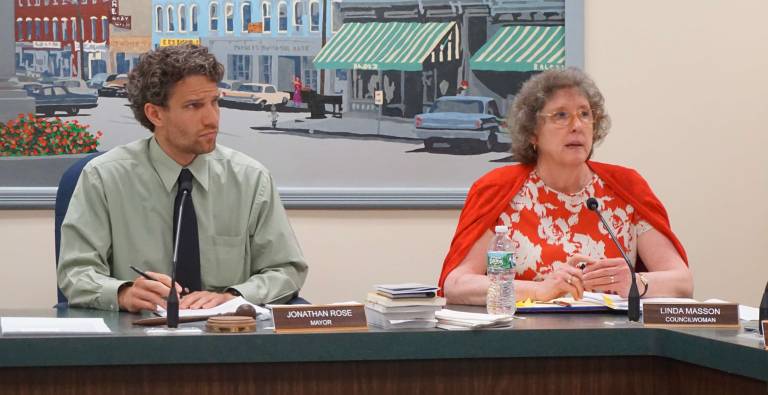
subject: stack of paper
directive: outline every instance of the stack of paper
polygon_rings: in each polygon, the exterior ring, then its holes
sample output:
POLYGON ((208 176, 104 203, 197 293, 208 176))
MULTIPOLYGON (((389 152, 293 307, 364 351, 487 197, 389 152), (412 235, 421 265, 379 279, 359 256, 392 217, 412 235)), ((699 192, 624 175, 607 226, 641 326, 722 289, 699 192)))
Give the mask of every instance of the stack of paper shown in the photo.
POLYGON ((391 298, 378 293, 372 292, 368 294, 365 307, 368 324, 386 329, 405 328, 430 328, 436 326, 435 312, 440 310, 445 304, 445 299, 440 297, 426 297, 422 296, 409 298, 405 297, 397 298, 391 298))
MULTIPOLYGON (((215 307, 207 309, 184 309, 179 311, 179 317, 196 316, 212 316, 235 312, 240 305, 245 304, 250 304, 257 311, 257 320, 266 320, 271 319, 271 312, 267 309, 249 302, 241 296, 232 299, 215 307)), ((163 307, 157 306, 156 314, 165 317, 167 313, 163 307)))
POLYGON ((417 283, 403 283, 401 284, 381 284, 375 286, 377 293, 392 299, 421 297, 428 298, 435 297, 438 287, 431 286, 417 283))
MULTIPOLYGON (((628 310, 628 299, 615 294, 597 293, 584 291, 583 298, 580 302, 606 306, 606 307, 617 310, 628 310)), ((641 309, 644 303, 701 303, 693 299, 687 298, 668 298, 659 297, 655 298, 640 298, 641 309)), ((728 302, 717 300, 709 300, 704 303, 726 303, 728 302)), ((563 301, 567 298, 558 298, 554 301, 563 301)))
POLYGON ((584 292, 583 299, 577 300, 570 296, 557 298, 549 301, 534 301, 530 299, 516 302, 517 313, 556 312, 602 311, 614 310, 627 311, 628 300, 617 295, 589 292, 584 292))
POLYGON ((628 299, 622 297, 614 294, 598 293, 584 291, 583 296, 583 300, 594 303, 603 305, 612 309, 621 310, 628 310, 628 299))
POLYGON ((470 329, 493 328, 506 327, 510 326, 514 317, 507 315, 497 315, 477 313, 462 312, 448 309, 444 309, 435 313, 438 322, 436 327, 451 330, 465 330, 470 329))

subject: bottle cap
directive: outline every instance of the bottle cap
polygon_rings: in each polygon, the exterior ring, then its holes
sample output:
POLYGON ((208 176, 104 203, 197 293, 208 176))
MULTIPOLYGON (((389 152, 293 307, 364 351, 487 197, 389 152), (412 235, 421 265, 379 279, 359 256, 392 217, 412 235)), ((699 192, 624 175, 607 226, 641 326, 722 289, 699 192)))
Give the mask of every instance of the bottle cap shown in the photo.
POLYGON ((508 233, 509 229, 507 226, 503 225, 499 225, 495 227, 495 233, 508 233))

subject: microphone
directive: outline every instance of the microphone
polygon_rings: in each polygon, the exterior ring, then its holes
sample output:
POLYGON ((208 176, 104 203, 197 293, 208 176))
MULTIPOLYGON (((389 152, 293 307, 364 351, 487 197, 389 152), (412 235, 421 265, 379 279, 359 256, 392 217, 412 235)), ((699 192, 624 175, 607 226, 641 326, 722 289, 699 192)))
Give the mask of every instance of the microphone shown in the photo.
POLYGON ((631 284, 628 296, 628 320, 636 322, 640 320, 640 298, 635 276, 635 272, 631 263, 620 243, 618 241, 612 229, 602 215, 599 209, 599 202, 593 197, 589 197, 586 202, 588 209, 595 212, 598 217, 609 234, 612 240, 620 252, 628 266, 631 274, 631 284))
POLYGON ((182 180, 179 185, 179 189, 183 192, 180 202, 176 228, 172 260, 171 281, 171 287, 166 301, 167 323, 167 328, 177 328, 179 323, 179 302, 176 290, 176 271, 178 263, 178 251, 183 213, 185 202, 192 189, 192 181, 191 180, 182 180))
POLYGON ((758 329, 760 334, 764 333, 762 323, 764 320, 768 320, 768 283, 766 283, 766 286, 759 309, 759 314, 758 329))

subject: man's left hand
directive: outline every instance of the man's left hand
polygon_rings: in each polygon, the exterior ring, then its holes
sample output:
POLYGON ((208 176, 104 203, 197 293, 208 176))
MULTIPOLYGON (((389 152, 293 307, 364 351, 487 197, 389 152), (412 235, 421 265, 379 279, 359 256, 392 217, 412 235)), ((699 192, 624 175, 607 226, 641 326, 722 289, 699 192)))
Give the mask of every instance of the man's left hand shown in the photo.
POLYGON ((196 291, 185 296, 180 300, 179 309, 206 309, 215 307, 236 297, 229 293, 220 293, 205 291, 196 291))

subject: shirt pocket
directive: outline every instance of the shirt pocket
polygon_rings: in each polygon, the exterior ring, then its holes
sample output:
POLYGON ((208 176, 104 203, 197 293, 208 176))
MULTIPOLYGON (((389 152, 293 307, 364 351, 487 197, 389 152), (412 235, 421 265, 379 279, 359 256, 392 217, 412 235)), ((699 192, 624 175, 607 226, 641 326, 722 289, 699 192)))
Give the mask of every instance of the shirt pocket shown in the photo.
POLYGON ((204 287, 210 287, 218 290, 224 288, 244 282, 248 278, 249 266, 245 261, 245 236, 237 236, 201 235, 200 238, 201 269, 204 287))

